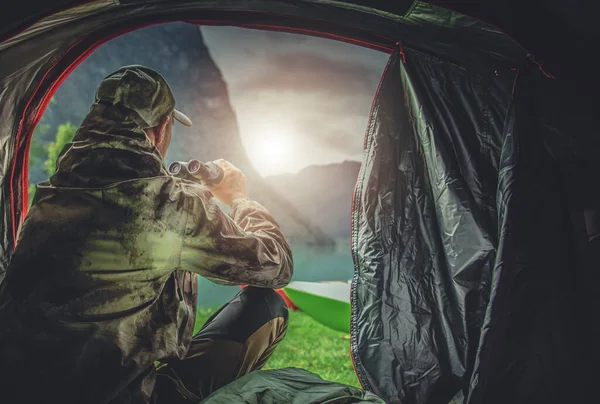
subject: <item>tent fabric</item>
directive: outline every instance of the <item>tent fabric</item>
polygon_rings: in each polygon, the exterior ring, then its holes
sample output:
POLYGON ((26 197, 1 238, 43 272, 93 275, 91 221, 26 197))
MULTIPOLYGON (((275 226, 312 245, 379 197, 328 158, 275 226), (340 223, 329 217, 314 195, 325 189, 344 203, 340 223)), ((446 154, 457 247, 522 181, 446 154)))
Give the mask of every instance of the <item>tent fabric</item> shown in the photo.
POLYGON ((396 51, 391 58, 374 103, 368 131, 363 165, 355 194, 353 221, 353 246, 356 268, 353 286, 353 352, 369 387, 386 399, 403 403, 448 402, 469 378, 478 345, 479 332, 489 298, 490 281, 498 239, 496 200, 497 176, 500 166, 503 124, 510 98, 510 86, 515 74, 510 69, 485 71, 470 74, 455 66, 416 52, 406 51, 406 65, 396 51))
POLYGON ((469 403, 532 402, 577 402, 574 386, 577 378, 565 369, 576 369, 580 356, 573 313, 580 309, 575 304, 575 275, 578 271, 572 251, 570 220, 560 178, 560 168, 543 147, 543 133, 529 114, 534 98, 529 89, 535 86, 535 79, 526 71, 516 79, 514 97, 507 115, 504 133, 504 143, 500 152, 501 158, 497 199, 500 235, 492 277, 492 296, 483 325, 474 376, 471 381, 469 403))
MULTIPOLYGON (((261 24, 260 29, 269 29, 268 23, 272 24, 271 28, 312 28, 313 34, 346 33, 336 39, 365 40, 365 45, 384 45, 392 49, 395 42, 401 39, 407 46, 430 50, 436 54, 444 54, 451 59, 480 61, 484 59, 499 60, 511 63, 520 63, 528 52, 497 28, 491 25, 443 8, 420 1, 413 1, 405 14, 395 14, 391 12, 382 12, 371 7, 357 5, 352 1, 310 0, 293 1, 289 0, 241 0, 163 1, 134 0, 117 2, 109 0, 92 0, 44 18, 21 32, 0 29, 0 37, 5 44, 17 43, 33 34, 46 34, 57 28, 64 30, 65 26, 74 23, 79 37, 91 34, 100 25, 109 22, 113 24, 133 21, 144 16, 147 23, 153 20, 198 20, 211 24, 244 25, 261 24), (79 25, 85 17, 85 30, 79 25)), ((61 36, 59 42, 75 40, 61 36)))
MULTIPOLYGON (((398 51, 391 56, 373 105, 365 141, 364 158, 354 196, 352 243, 355 271, 352 287, 352 352, 359 377, 365 387, 392 403, 447 403, 461 389, 469 404, 576 402, 575 376, 565 369, 577 369, 583 354, 577 341, 581 326, 574 315, 583 307, 589 317, 597 303, 592 290, 576 283, 589 278, 591 265, 599 266, 597 231, 600 206, 597 187, 590 186, 600 178, 599 141, 590 141, 580 133, 565 131, 565 121, 550 123, 559 107, 546 102, 547 111, 537 106, 550 94, 532 69, 465 69, 416 51, 404 51, 405 64, 398 51), (579 178, 578 187, 568 186, 567 178, 579 178), (574 241, 572 229, 583 229, 574 241)), ((593 127, 584 115, 578 129, 593 127)))
POLYGON ((600 266, 600 246, 598 239, 600 220, 600 190, 596 185, 600 176, 600 137, 588 135, 597 127, 592 105, 580 103, 572 89, 545 83, 529 71, 523 70, 516 79, 511 107, 505 124, 506 140, 503 148, 498 203, 501 240, 498 246, 493 278, 491 298, 484 322, 468 403, 516 401, 521 402, 586 402, 593 393, 593 373, 578 370, 593 368, 598 358, 596 343, 600 334, 589 327, 589 322, 597 313, 600 300, 595 290, 598 281, 597 270, 600 266))
POLYGON ((284 368, 280 369, 255 371, 224 386, 203 400, 201 404, 229 404, 234 403, 257 404, 279 404, 283 403, 296 404, 384 404, 383 400, 371 393, 358 388, 338 383, 323 380, 320 376, 300 368, 284 368))

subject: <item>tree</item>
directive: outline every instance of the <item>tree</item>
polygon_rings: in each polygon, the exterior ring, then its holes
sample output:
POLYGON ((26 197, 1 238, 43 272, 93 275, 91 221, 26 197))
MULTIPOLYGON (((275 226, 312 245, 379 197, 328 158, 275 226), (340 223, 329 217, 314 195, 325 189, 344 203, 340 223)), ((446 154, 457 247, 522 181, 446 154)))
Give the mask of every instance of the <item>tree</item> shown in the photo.
MULTIPOLYGON (((29 185, 28 189, 29 205, 31 204, 35 190, 35 185, 45 179, 46 175, 44 167, 44 163, 47 158, 47 152, 46 148, 48 143, 47 135, 50 128, 48 115, 49 109, 48 107, 33 132, 29 150, 28 169, 28 181, 29 185)), ((55 97, 51 97, 50 104, 55 104, 56 102, 55 97)))
POLYGON ((41 171, 48 177, 54 174, 58 157, 65 146, 72 141, 77 131, 77 127, 69 122, 58 127, 54 141, 45 144, 39 140, 40 136, 47 132, 49 125, 39 125, 34 132, 32 141, 30 147, 29 163, 30 167, 30 171, 29 176, 30 184, 28 188, 28 197, 29 206, 31 206, 35 192, 37 180, 32 181, 32 173, 36 170, 41 171))
POLYGON ((58 127, 57 133, 54 141, 50 143, 46 146, 48 156, 44 164, 45 171, 50 175, 54 174, 58 157, 66 144, 70 143, 73 139, 78 128, 69 122, 65 123, 58 127))

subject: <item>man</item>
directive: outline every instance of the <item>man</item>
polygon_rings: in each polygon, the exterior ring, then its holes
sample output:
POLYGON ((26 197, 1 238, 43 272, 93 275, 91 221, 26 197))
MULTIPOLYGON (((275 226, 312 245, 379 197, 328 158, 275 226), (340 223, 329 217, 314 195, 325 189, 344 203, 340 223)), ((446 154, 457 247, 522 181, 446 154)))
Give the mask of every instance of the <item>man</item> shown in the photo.
POLYGON ((169 148, 174 120, 191 126, 191 120, 175 109, 175 99, 165 79, 155 71, 138 65, 122 67, 104 79, 98 87, 95 101, 73 140, 60 154, 56 171, 49 181, 38 185, 33 205, 20 231, 17 246, 0 289, 0 401, 4 403, 196 403, 226 383, 263 366, 287 329, 287 307, 273 288, 284 287, 292 276, 292 252, 277 224, 265 208, 247 197, 245 178, 237 168, 222 159, 216 162, 225 170, 222 183, 208 188, 170 175, 163 160, 169 148), (221 284, 250 285, 212 316, 196 336, 192 336, 197 298, 196 273, 221 284), (215 198, 232 208, 231 218, 218 207, 215 198))

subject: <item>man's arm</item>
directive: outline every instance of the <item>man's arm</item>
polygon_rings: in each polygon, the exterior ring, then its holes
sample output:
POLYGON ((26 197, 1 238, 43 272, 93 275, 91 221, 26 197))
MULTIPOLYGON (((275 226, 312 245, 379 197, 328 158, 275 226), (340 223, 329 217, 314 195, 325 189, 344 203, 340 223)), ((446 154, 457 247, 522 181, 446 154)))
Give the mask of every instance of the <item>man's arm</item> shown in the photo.
POLYGON ((181 262, 181 268, 197 273, 216 283, 227 284, 246 284, 260 287, 279 288, 288 284, 294 271, 291 250, 280 228, 267 209, 258 203, 247 198, 245 188, 245 179, 240 171, 228 162, 218 161, 225 172, 223 180, 217 187, 205 187, 183 184, 186 201, 186 209, 189 213, 183 243, 181 262), (232 218, 224 213, 217 204, 214 196, 232 208, 232 218))

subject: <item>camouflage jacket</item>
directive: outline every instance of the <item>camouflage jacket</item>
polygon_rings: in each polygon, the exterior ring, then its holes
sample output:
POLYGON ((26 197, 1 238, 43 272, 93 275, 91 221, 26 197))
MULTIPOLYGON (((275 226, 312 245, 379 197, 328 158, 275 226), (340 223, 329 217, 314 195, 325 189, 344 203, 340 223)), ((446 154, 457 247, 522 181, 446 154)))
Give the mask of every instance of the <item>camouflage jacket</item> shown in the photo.
POLYGON ((120 122, 105 106, 95 104, 72 141, 62 152, 57 163, 57 171, 48 182, 38 185, 33 204, 21 228, 16 249, 0 289, 0 394, 5 398, 15 396, 11 402, 54 402, 69 403, 146 402, 153 386, 154 362, 185 357, 194 325, 197 296, 196 273, 220 284, 244 284, 274 288, 286 286, 292 275, 291 251, 278 225, 265 208, 252 200, 243 200, 233 206, 231 216, 224 214, 206 187, 170 176, 158 151, 131 121, 120 122))

